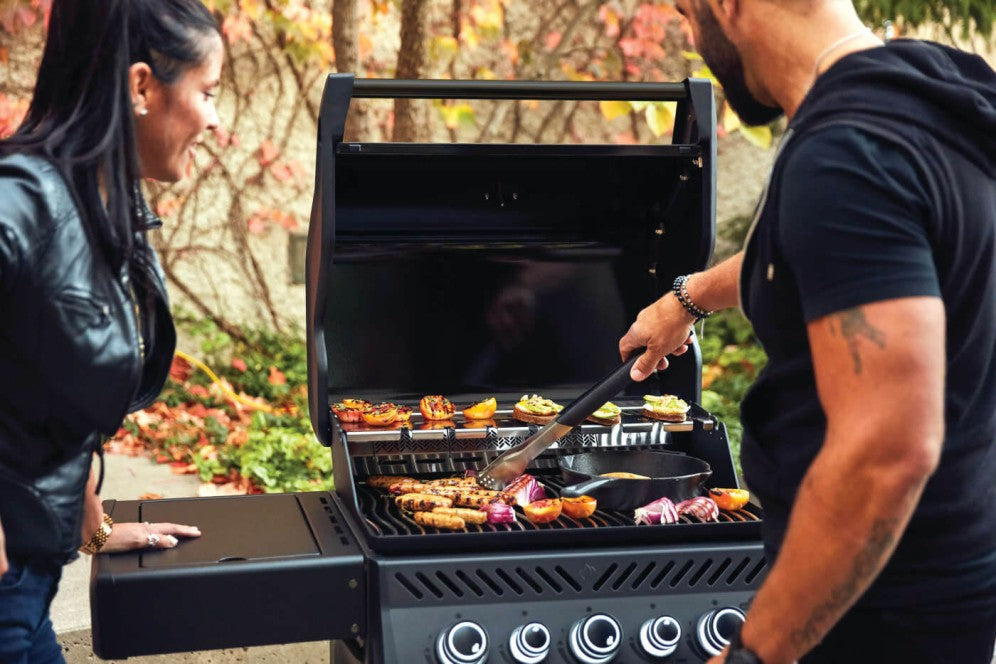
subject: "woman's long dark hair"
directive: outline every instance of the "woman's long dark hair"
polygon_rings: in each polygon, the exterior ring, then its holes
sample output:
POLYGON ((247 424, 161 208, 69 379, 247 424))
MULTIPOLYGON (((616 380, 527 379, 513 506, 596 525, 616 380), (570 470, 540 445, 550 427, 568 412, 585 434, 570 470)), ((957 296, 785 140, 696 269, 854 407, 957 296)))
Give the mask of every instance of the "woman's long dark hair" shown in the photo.
POLYGON ((217 22, 200 0, 54 0, 52 8, 47 39, 28 115, 13 136, 0 143, 0 154, 29 153, 47 158, 61 170, 71 189, 89 233, 113 269, 127 266, 137 287, 147 287, 148 246, 144 232, 151 221, 139 185, 140 174, 135 139, 133 110, 129 86, 129 66, 137 61, 149 64, 156 78, 167 84, 175 81, 186 69, 202 63, 212 43, 205 37, 218 32, 217 22), (102 181, 107 197, 105 208, 99 188, 102 181))

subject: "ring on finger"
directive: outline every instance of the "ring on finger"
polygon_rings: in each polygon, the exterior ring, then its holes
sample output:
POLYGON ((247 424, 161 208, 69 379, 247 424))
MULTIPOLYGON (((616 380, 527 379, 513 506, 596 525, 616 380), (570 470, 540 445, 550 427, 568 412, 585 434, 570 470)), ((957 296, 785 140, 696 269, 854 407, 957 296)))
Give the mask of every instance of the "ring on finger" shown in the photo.
POLYGON ((147 546, 150 548, 156 547, 160 541, 160 535, 154 533, 150 533, 147 537, 147 546))

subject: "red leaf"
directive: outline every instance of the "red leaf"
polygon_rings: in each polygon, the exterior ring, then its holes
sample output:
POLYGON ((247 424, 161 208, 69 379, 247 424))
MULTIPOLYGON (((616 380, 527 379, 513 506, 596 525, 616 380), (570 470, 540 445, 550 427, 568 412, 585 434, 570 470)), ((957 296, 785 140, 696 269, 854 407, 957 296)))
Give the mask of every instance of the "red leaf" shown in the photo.
MULTIPOLYGON (((207 413, 207 409, 202 403, 196 403, 187 408, 187 413, 191 416, 203 419, 207 413)), ((191 393, 193 394, 193 389, 191 389, 191 393)), ((203 387, 201 386, 193 386, 196 387, 203 387)), ((206 389, 205 391, 205 397, 206 395, 206 389)))
POLYGON ((241 372, 247 371, 247 367, 246 362, 239 358, 233 358, 231 361, 231 366, 241 372))
POLYGON ((279 157, 280 151, 268 138, 261 145, 258 152, 259 153, 258 160, 261 165, 266 166, 272 163, 279 157))
POLYGON ((169 373, 170 377, 179 382, 184 382, 188 380, 192 372, 192 366, 184 359, 178 356, 174 356, 169 373))
POLYGON ((222 25, 222 33, 229 43, 235 43, 241 40, 248 42, 252 39, 252 26, 248 18, 240 14, 226 16, 222 25))
MULTIPOLYGON (((191 395, 203 398, 210 396, 207 388, 201 385, 191 385, 188 390, 191 395)), ((203 410, 204 406, 200 404, 196 404, 203 410)), ((201 417, 204 415, 196 415, 201 417)))
POLYGON ((271 366, 269 370, 269 375, 268 380, 271 384, 276 385, 283 385, 287 382, 285 374, 278 370, 275 366, 271 366))

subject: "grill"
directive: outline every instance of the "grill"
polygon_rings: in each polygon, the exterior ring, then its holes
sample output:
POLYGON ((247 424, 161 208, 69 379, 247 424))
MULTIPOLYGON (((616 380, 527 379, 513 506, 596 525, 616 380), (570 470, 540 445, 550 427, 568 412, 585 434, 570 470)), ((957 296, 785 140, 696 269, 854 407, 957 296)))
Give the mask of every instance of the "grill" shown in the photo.
MULTIPOLYGON (((438 428, 415 415, 410 427, 389 431, 360 424, 334 424, 340 444, 351 446, 354 455, 349 458, 355 480, 343 494, 358 516, 366 540, 375 551, 392 553, 412 551, 466 551, 489 547, 598 544, 615 539, 652 544, 667 542, 691 543, 738 537, 748 539, 759 536, 760 510, 751 504, 736 512, 721 511, 718 522, 701 522, 692 516, 682 516, 680 522, 664 529, 635 526, 632 513, 601 509, 588 519, 574 519, 564 515, 549 524, 536 525, 522 518, 511 524, 468 525, 466 531, 454 532, 421 526, 395 506, 388 492, 368 486, 363 479, 372 475, 400 475, 425 480, 458 475, 485 467, 491 460, 538 430, 537 425, 527 425, 512 419, 510 411, 499 411, 493 419, 494 425, 482 428, 454 422, 438 428), (419 440, 417 434, 436 434, 419 440)), ((590 424, 580 425, 532 464, 530 472, 554 495, 564 487, 557 465, 557 456, 592 449, 652 449, 675 450, 683 441, 694 446, 688 452, 723 470, 713 472, 731 487, 735 481, 728 457, 725 438, 714 419, 700 407, 695 405, 688 419, 681 423, 654 422, 640 416, 642 405, 628 405, 622 401, 623 421, 617 428, 590 424)))
MULTIPOLYGON (((638 312, 667 289, 674 276, 704 267, 714 242, 715 114, 708 81, 646 84, 357 80, 334 74, 327 81, 320 115, 315 202, 309 232, 307 306, 309 407, 316 437, 331 448, 336 491, 280 495, 104 503, 115 520, 195 522, 205 535, 173 550, 95 557, 91 588, 95 652, 107 658, 225 647, 329 639, 335 664, 417 662, 448 664, 570 662, 702 661, 722 650, 767 570, 759 537, 762 512, 755 504, 704 523, 690 516, 668 526, 636 526, 631 513, 600 509, 584 520, 563 516, 548 524, 469 525, 463 532, 422 527, 365 481, 372 475, 402 475, 425 480, 477 471, 539 429, 511 418, 511 406, 525 392, 567 403, 618 363, 615 342, 638 312), (647 146, 380 144, 342 142, 347 112, 354 97, 673 101, 677 104, 673 144, 647 146), (416 409, 409 426, 394 428, 339 423, 329 405, 345 397, 390 401, 416 409), (424 394, 444 394, 459 405, 494 396, 501 408, 488 422, 425 422, 416 412, 424 394), (149 595, 169 611, 170 621, 151 624, 140 611, 149 595)), ((559 456, 587 450, 658 450, 688 454, 710 463, 710 486, 738 486, 725 428, 700 402, 701 355, 695 345, 665 372, 619 396, 623 422, 613 427, 584 423, 537 458, 528 470, 553 494, 564 488, 557 463, 559 456), (676 394, 693 405, 684 423, 656 422, 641 417, 643 391, 676 394)))

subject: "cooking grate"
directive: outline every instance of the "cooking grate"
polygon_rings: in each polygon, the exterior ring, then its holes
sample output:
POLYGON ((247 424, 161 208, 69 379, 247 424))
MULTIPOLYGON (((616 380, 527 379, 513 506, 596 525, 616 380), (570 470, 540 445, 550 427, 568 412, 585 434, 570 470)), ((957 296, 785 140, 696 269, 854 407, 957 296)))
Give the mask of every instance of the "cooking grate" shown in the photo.
MULTIPOLYGON (((549 524, 533 524, 517 513, 517 522, 509 524, 468 524, 464 531, 451 531, 422 526, 394 505, 394 498, 387 491, 374 488, 361 481, 356 481, 358 503, 365 527, 375 549, 387 551, 395 550, 432 549, 435 541, 450 549, 464 541, 469 549, 486 542, 496 545, 526 544, 530 546, 545 543, 607 542, 615 535, 625 537, 626 541, 659 542, 673 541, 688 542, 739 539, 757 535, 762 517, 761 509, 751 504, 735 512, 721 510, 717 522, 703 522, 693 517, 682 515, 679 523, 656 526, 635 526, 631 512, 598 509, 590 518, 576 519, 563 515, 549 524)), ((536 476, 546 487, 557 493, 565 486, 558 475, 542 473, 536 476)))

